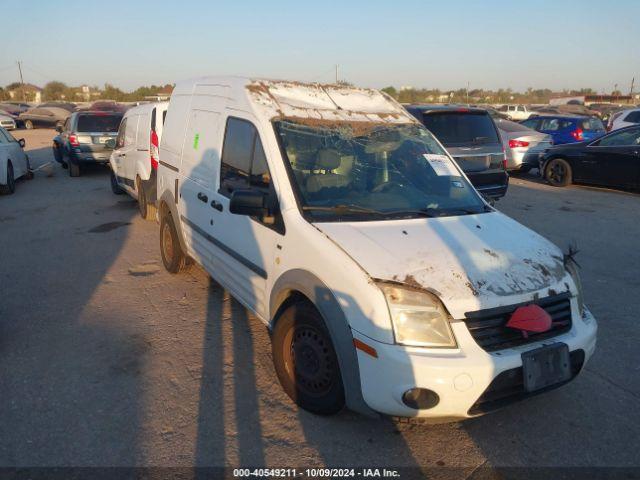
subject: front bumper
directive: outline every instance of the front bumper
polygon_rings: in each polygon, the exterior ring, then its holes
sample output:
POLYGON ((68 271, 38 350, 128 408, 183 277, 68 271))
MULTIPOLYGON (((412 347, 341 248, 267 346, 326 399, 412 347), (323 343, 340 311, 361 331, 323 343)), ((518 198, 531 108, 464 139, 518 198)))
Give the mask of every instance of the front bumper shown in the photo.
POLYGON ((493 171, 475 172, 465 172, 476 190, 490 198, 495 199, 503 197, 507 192, 509 181, 509 174, 504 170, 493 171))
MULTIPOLYGON (((567 344, 570 352, 584 351, 584 356, 579 366, 580 370, 595 351, 597 324, 590 311, 586 310, 582 318, 575 313, 571 330, 553 338, 493 352, 487 352, 480 347, 471 336, 464 322, 452 322, 451 326, 458 343, 458 349, 428 349, 379 343, 354 331, 354 337, 376 349, 378 357, 373 357, 359 350, 358 354, 363 398, 373 410, 388 415, 406 417, 423 417, 435 423, 460 420, 480 415, 488 410, 475 408, 496 377, 505 372, 522 367, 521 354, 544 345, 560 342, 567 344), (403 393, 412 388, 429 389, 438 395, 440 403, 426 410, 416 410, 405 405, 402 399, 403 393)), ((577 307, 572 299, 572 311, 577 312, 577 307)), ((522 399, 523 395, 515 395, 512 400, 522 399)))

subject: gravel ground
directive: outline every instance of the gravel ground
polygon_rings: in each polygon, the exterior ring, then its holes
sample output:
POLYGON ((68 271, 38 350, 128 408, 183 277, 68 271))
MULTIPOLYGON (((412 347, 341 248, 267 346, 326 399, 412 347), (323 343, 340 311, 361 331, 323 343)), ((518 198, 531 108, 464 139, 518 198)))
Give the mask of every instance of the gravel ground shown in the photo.
MULTIPOLYGON (((272 364, 266 328, 197 267, 186 275, 172 276, 163 269, 159 253, 157 224, 140 219, 134 200, 110 193, 107 169, 95 168, 74 179, 57 165, 37 171, 34 181, 19 181, 15 195, 0 199, 0 466, 342 466, 429 466, 434 476, 466 478, 487 470, 483 466, 640 466, 635 446, 640 435, 640 363, 637 312, 640 287, 640 195, 582 187, 555 189, 542 184, 534 175, 513 178, 508 196, 497 204, 499 209, 562 246, 577 241, 586 299, 600 325, 598 350, 583 375, 567 386, 487 416, 455 424, 435 425, 397 424, 387 419, 373 420, 348 412, 329 418, 316 417, 298 409, 280 389, 272 364)), ((25 140, 34 167, 53 160, 49 144, 55 132, 48 130, 13 132, 25 140)))

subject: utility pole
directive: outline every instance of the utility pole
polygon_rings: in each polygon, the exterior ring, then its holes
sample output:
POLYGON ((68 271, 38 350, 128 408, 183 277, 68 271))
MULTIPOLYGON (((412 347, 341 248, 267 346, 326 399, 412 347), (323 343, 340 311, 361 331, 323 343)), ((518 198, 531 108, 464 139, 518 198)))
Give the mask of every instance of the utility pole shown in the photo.
POLYGON ((634 85, 635 81, 635 77, 633 77, 631 83, 629 95, 632 97, 633 95, 634 85))
POLYGON ((339 81, 338 78, 338 70, 339 66, 337 63, 335 66, 335 82, 337 85, 339 81))
POLYGON ((25 91, 23 77, 21 67, 21 62, 19 61, 17 61, 17 63, 19 71, 21 86, 23 101, 24 102, 26 103, 26 93, 25 91))
POLYGON ((469 106, 469 87, 470 83, 468 80, 467 84, 466 93, 467 106, 469 106))

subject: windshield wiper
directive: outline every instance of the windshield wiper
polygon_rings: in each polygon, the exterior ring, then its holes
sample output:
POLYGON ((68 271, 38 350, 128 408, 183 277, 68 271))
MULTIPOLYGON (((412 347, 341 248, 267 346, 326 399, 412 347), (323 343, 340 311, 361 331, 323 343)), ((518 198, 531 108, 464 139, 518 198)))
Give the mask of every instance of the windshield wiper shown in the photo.
POLYGON ((439 217, 458 214, 459 215, 475 214, 493 211, 490 207, 482 206, 480 210, 469 208, 454 208, 448 209, 428 208, 392 211, 388 212, 389 214, 396 215, 417 215, 429 218, 439 217))
POLYGON ((330 212, 338 214, 365 213, 369 214, 382 215, 386 215, 386 213, 381 211, 365 207, 361 207, 356 205, 348 204, 337 204, 339 205, 327 206, 321 206, 307 205, 302 207, 303 211, 319 211, 330 212))

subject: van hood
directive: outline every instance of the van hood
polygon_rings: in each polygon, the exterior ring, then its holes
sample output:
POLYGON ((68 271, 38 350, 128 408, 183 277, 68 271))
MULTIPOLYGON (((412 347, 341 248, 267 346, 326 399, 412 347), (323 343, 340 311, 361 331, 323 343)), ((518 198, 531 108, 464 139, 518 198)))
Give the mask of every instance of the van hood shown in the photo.
POLYGON ((372 279, 397 282, 430 291, 440 298, 454 318, 461 319, 468 312, 525 302, 570 290, 571 282, 564 266, 563 254, 557 247, 539 235, 499 212, 489 212, 484 214, 377 222, 353 222, 319 223, 314 224, 361 266, 372 279))

